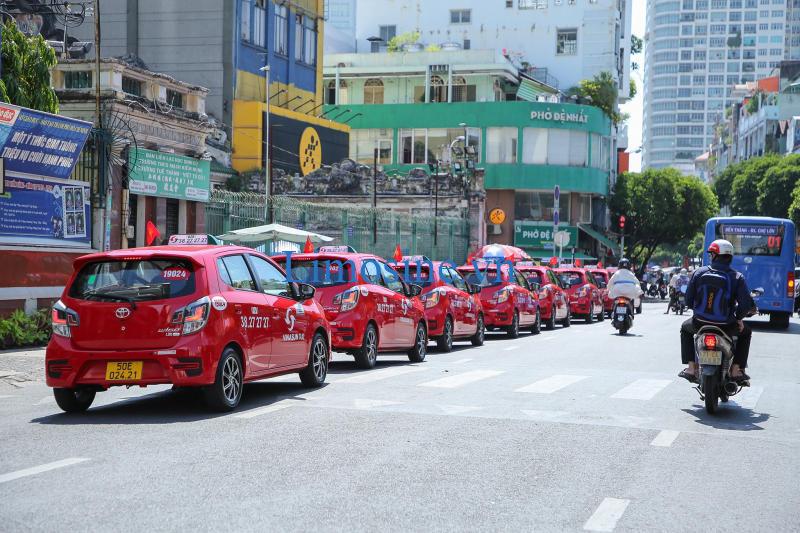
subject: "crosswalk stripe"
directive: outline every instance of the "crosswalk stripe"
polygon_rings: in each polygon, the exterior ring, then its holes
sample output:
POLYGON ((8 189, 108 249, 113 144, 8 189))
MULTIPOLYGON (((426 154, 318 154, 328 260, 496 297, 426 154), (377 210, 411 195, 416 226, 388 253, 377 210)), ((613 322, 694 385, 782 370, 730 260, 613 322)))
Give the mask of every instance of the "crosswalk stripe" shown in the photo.
POLYGON ((354 407, 358 409, 371 409, 380 407, 384 407, 394 405, 400 405, 401 402, 383 400, 361 399, 354 399, 353 402, 354 407))
POLYGON ((266 414, 274 412, 288 408, 299 403, 294 401, 280 401, 274 404, 233 415, 237 418, 246 419, 251 419, 266 414))
POLYGON ((755 409, 756 406, 764 390, 763 387, 749 387, 742 390, 743 391, 731 398, 731 402, 735 403, 740 407, 746 409, 755 409))
POLYGON ((425 370, 425 367, 398 366, 358 373, 354 375, 332 381, 332 383, 341 384, 339 383, 361 384, 370 383, 410 373, 425 370))
POLYGON ((588 531, 605 532, 612 532, 616 527, 617 523, 623 515, 631 500, 624 499, 606 498, 604 500, 585 524, 583 529, 588 531))
POLYGON ((10 395, 0 395, 0 399, 12 398, 14 396, 10 395))
POLYGON ((483 408, 479 407, 468 406, 452 405, 438 405, 436 406, 449 415, 456 415, 471 412, 477 411, 483 408))
POLYGON ((487 370, 476 370, 459 374, 420 384, 418 386, 441 388, 456 388, 503 374, 503 371, 487 370))
POLYGON ((576 383, 588 378, 588 376, 570 375, 555 375, 548 378, 543 379, 521 388, 515 390, 517 392, 545 394, 550 394, 576 383))
POLYGON ((679 435, 680 433, 679 431, 669 430, 663 430, 656 436, 650 444, 657 447, 670 447, 679 435))
POLYGON ((640 379, 630 384, 613 395, 612 398, 622 399, 643 400, 649 400, 656 396, 660 391, 672 383, 672 380, 640 379))
POLYGON ((510 346, 503 349, 503 351, 514 351, 520 348, 519 347, 518 345, 512 345, 514 346, 510 346))
POLYGON ((22 470, 0 475, 0 484, 49 471, 69 466, 90 460, 87 458, 69 458, 62 460, 45 464, 22 470))

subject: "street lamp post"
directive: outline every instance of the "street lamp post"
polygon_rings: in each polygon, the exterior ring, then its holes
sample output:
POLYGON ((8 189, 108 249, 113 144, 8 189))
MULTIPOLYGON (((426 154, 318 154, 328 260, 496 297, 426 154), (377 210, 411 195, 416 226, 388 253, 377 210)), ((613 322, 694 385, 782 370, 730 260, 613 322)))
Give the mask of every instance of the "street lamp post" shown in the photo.
POLYGON ((262 148, 265 153, 264 159, 265 163, 265 219, 267 223, 272 223, 271 217, 270 202, 272 187, 272 183, 270 169, 270 148, 271 144, 270 123, 270 66, 266 65, 260 69, 265 75, 265 120, 264 124, 265 130, 263 136, 266 140, 262 144, 262 148))
POLYGON ((377 244, 378 237, 377 236, 377 170, 379 151, 377 144, 374 150, 373 169, 373 194, 372 198, 373 218, 373 244, 377 244))
POLYGON ((433 175, 434 185, 434 246, 438 246, 438 207, 439 185, 439 162, 437 159, 436 162, 429 165, 429 167, 433 175))

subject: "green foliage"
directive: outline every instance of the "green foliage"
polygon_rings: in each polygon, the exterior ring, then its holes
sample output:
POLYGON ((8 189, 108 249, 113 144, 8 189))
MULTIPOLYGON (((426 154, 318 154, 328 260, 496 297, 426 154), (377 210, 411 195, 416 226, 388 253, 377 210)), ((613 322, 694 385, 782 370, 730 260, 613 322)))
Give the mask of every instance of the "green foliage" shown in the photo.
POLYGON ((388 42, 387 51, 390 53, 401 51, 403 45, 416 43, 419 41, 421 34, 417 31, 412 31, 401 34, 394 37, 388 42))
MULTIPOLYGON (((750 159, 730 167, 731 171, 727 170, 722 174, 726 174, 725 181, 715 188, 720 191, 730 183, 728 197, 732 215, 749 216, 754 216, 761 213, 758 203, 759 193, 759 183, 771 168, 781 165, 783 159, 775 154, 769 154, 764 156, 750 159)), ((767 185, 765 184, 762 189, 767 198, 767 185)), ((787 158, 788 161, 797 160, 787 158)))
POLYGON ((632 78, 630 81, 630 98, 633 99, 636 95, 638 93, 638 89, 636 84, 634 80, 632 78))
POLYGON ((50 309, 41 309, 29 317, 22 310, 17 310, 8 318, 0 319, 0 349, 5 349, 30 346, 42 346, 48 342, 51 334, 50 309))
POLYGON ((734 179, 742 170, 744 163, 736 163, 728 166, 720 173, 716 177, 712 185, 714 192, 717 196, 721 206, 730 206, 732 198, 732 187, 734 179))
POLYGON ((617 85, 610 72, 604 71, 597 75, 592 80, 582 80, 578 87, 574 87, 568 91, 568 95, 571 93, 585 99, 590 97, 592 105, 599 108, 616 124, 623 122, 627 119, 627 115, 619 112, 617 107, 618 95, 619 93, 617 85))
MULTIPOLYGON (((626 252, 636 264, 645 266, 659 246, 677 246, 683 241, 694 239, 698 232, 702 231, 707 220, 718 212, 717 198, 709 187, 695 178, 684 176, 674 168, 661 169, 649 169, 641 173, 626 173, 618 178, 609 206, 615 220, 621 215, 627 216, 626 231, 626 252)), ((682 246, 688 248, 688 242, 682 246)))
POLYGON ((800 181, 796 185, 792 195, 792 203, 789 208, 788 217, 795 223, 797 227, 800 227, 800 181))
POLYGON ((757 187, 758 192, 757 203, 758 215, 780 218, 786 218, 793 200, 792 195, 795 188, 800 181, 800 156, 794 155, 782 159, 779 164, 770 168, 758 182, 757 187))
POLYGON ((635 35, 631 34, 631 55, 640 54, 643 50, 643 40, 635 35))
POLYGON ((435 44, 429 44, 425 49, 426 52, 437 52, 441 51, 441 47, 439 45, 435 44))
POLYGON ((2 26, 2 79, 0 79, 0 100, 15 105, 52 113, 58 113, 58 102, 56 94, 51 85, 50 71, 57 63, 55 52, 40 35, 29 37, 22 33, 13 22, 9 21, 2 26))
POLYGON ((746 105, 746 111, 750 114, 754 114, 758 112, 760 105, 761 97, 763 93, 759 89, 748 101, 746 105))

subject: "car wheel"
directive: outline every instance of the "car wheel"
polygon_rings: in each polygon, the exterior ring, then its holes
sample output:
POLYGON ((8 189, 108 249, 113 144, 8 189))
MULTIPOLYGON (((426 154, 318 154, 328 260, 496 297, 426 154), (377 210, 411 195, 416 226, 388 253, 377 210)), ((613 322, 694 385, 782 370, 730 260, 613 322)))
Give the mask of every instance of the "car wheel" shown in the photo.
POLYGON ((452 351, 453 345, 453 321, 451 317, 447 316, 445 321, 443 334, 436 339, 437 347, 440 352, 448 353, 452 351))
POLYGON ((515 310, 513 315, 512 322, 507 328, 507 333, 508 337, 513 339, 518 338, 520 334, 519 315, 518 311, 515 310))
POLYGON ((562 323, 562 327, 565 328, 569 328, 571 325, 571 312, 569 309, 567 315, 565 318, 562 323))
POLYGON ((418 363, 424 361, 426 357, 428 340, 426 328, 422 323, 419 323, 415 335, 415 343, 412 349, 408 353, 409 361, 418 363))
POLYGON ((84 388, 66 389, 68 388, 54 388, 53 391, 55 400, 58 406, 64 411, 68 413, 74 413, 85 412, 91 405, 95 399, 96 391, 84 388))
POLYGON ((535 335, 537 335, 541 333, 541 328, 542 324, 541 319, 541 315, 539 310, 537 310, 536 319, 531 329, 531 332, 535 335))
POLYGON ((593 324, 594 322, 594 318, 595 318, 591 308, 591 306, 588 313, 586 316, 585 320, 587 324, 593 324))
POLYGON ((604 322, 606 317, 605 314, 604 308, 602 307, 601 306, 601 311, 598 315, 598 321, 600 322, 604 322))
POLYGON ((479 314, 478 319, 476 332, 471 339, 472 346, 478 347, 483 346, 485 338, 485 327, 483 315, 479 314))
POLYGON ((308 364, 299 374, 300 380, 305 387, 316 388, 323 385, 327 376, 329 357, 329 350, 324 338, 320 333, 316 333, 312 341, 308 364))
POLYGON ((642 314, 643 310, 643 304, 641 300, 639 305, 636 309, 636 314, 642 314))
POLYGON ((211 408, 217 411, 231 411, 237 407, 241 399, 243 388, 243 371, 241 359, 237 351, 232 348, 226 348, 222 354, 218 363, 215 382, 203 389, 206 402, 211 408))
POLYGON ((378 351, 378 333, 376 327, 371 323, 369 323, 365 331, 361 348, 355 352, 355 360, 358 367, 362 369, 370 369, 374 367, 376 363, 378 351))
POLYGON ((551 330, 555 329, 556 323, 556 308, 557 307, 553 306, 550 313, 550 317, 545 323, 545 329, 550 330, 551 330))

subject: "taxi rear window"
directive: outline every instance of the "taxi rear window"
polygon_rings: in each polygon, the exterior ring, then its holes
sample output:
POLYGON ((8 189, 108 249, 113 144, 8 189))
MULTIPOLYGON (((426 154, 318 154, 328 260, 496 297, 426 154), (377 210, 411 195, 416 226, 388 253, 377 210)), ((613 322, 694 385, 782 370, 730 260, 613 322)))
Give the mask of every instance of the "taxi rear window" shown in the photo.
POLYGON ((540 273, 535 271, 531 271, 529 272, 523 272, 523 274, 530 283, 537 283, 542 284, 542 277, 540 273))
POLYGON ((584 284, 582 276, 578 273, 574 272, 565 272, 559 274, 560 279, 563 285, 568 288, 578 286, 584 284))
POLYGON ((176 259, 152 259, 150 260, 106 261, 89 263, 83 267, 70 287, 69 296, 76 299, 99 301, 149 301, 183 297, 194 294, 196 287, 194 269, 188 261, 176 259))
POLYGON ((425 266, 420 267, 419 272, 417 269, 417 265, 410 263, 408 267, 408 275, 406 279, 406 266, 403 264, 394 266, 394 269, 407 283, 419 285, 423 287, 429 286, 433 283, 433 279, 431 277, 429 267, 425 266))
MULTIPOLYGON (((293 281, 307 283, 317 288, 324 287, 328 287, 353 283, 357 281, 354 277, 353 263, 336 260, 298 261, 293 260, 291 264, 291 272, 287 271, 287 275, 293 281)), ((285 262, 281 261, 282 266, 286 266, 285 262)))

